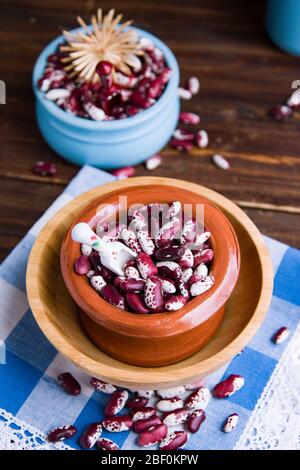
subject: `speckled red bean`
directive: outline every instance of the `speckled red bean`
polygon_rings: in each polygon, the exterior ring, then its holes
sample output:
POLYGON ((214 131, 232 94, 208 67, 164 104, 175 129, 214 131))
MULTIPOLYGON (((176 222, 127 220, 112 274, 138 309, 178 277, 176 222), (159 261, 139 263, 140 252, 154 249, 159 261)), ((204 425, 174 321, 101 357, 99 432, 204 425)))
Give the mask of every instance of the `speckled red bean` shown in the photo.
POLYGON ((146 397, 138 397, 140 396, 133 398, 127 402, 126 407, 131 410, 138 410, 143 408, 147 406, 148 400, 146 397))
POLYGON ((136 236, 135 232, 124 227, 121 231, 121 236, 125 244, 131 249, 137 253, 139 253, 141 252, 141 248, 136 236))
POLYGON ((189 409, 185 408, 179 408, 179 409, 168 412, 163 413, 163 418, 162 416, 163 423, 169 427, 171 427, 179 425, 185 423, 188 417, 190 412, 189 409))
POLYGON ((155 245, 148 231, 146 230, 141 230, 137 232, 137 237, 141 247, 144 252, 151 256, 154 253, 155 249, 155 245))
POLYGON ((139 433, 140 433, 154 426, 156 426, 162 423, 162 422, 158 415, 154 415, 148 418, 139 420, 135 422, 134 421, 133 428, 132 428, 134 432, 139 433))
POLYGON ((232 395, 242 388, 244 384, 244 377, 241 376, 236 374, 231 374, 230 376, 216 385, 213 389, 212 393, 215 398, 224 398, 228 397, 232 395))
POLYGON ((201 386, 200 388, 192 392, 185 400, 185 406, 194 410, 206 407, 207 404, 211 396, 210 392, 207 387, 201 386))
POLYGON ((174 217, 169 221, 162 226, 162 227, 159 231, 156 238, 156 243, 158 247, 162 247, 169 246, 172 241, 176 236, 179 232, 181 228, 181 223, 179 219, 180 218, 174 217))
POLYGON ((190 91, 192 95, 194 95, 198 93, 200 89, 200 82, 198 78, 194 76, 191 76, 187 81, 185 85, 185 88, 189 91, 190 91))
POLYGON ((183 244, 192 243, 195 241, 197 233, 197 222, 195 218, 191 218, 185 222, 183 227, 182 229, 180 241, 183 244))
MULTIPOLYGON (((90 282, 92 286, 97 292, 101 292, 102 288, 106 285, 106 283, 102 276, 100 275, 92 275, 90 279, 90 282)), ((92 273, 94 274, 94 272, 92 273)), ((87 274, 88 276, 88 273, 87 274)))
POLYGON ((172 294, 176 292, 176 287, 175 283, 173 279, 163 278, 164 277, 159 277, 162 283, 162 287, 163 293, 172 294))
POLYGON ((177 279, 176 282, 177 288, 180 294, 180 296, 184 297, 186 300, 186 301, 190 299, 189 289, 187 285, 182 279, 177 279))
POLYGON ((122 296, 114 285, 105 285, 101 290, 101 296, 107 301, 111 304, 119 308, 124 309, 125 309, 125 298, 122 296))
POLYGON ((199 276, 201 278, 205 278, 208 274, 208 270, 207 266, 203 263, 201 263, 194 271, 194 275, 197 276, 199 276))
POLYGON ((152 390, 135 390, 133 391, 137 396, 144 397, 150 399, 152 396, 153 398, 153 396, 155 392, 152 390))
POLYGON ((182 256, 179 261, 179 264, 183 270, 193 267, 194 261, 194 256, 191 250, 186 248, 182 256))
POLYGON ((128 399, 128 394, 127 390, 123 389, 124 390, 119 390, 115 391, 106 405, 104 411, 104 416, 107 417, 115 416, 118 413, 123 409, 128 399))
POLYGON ((144 279, 125 278, 120 280, 120 288, 126 293, 138 293, 144 291, 145 281, 144 279))
POLYGON ((114 442, 111 440, 107 438, 100 438, 97 442, 97 446, 100 450, 109 451, 116 451, 120 450, 119 446, 114 442))
POLYGON ((101 380, 94 377, 91 377, 90 379, 90 383, 93 388, 97 391, 102 392, 106 394, 110 394, 114 393, 117 389, 114 385, 107 383, 101 380))
POLYGON ((68 372, 64 373, 63 373, 58 376, 58 381, 62 388, 69 394, 75 396, 79 395, 81 392, 81 387, 78 381, 74 378, 72 374, 68 372))
POLYGON ((190 292, 191 296, 197 296, 202 294, 208 290, 214 285, 215 281, 213 276, 208 276, 204 278, 200 277, 200 280, 192 284, 190 282, 190 292))
POLYGON ((96 443, 100 437, 102 432, 102 425, 99 423, 91 423, 85 430, 79 441, 80 445, 85 449, 89 449, 93 447, 96 443))
POLYGON ((141 210, 135 210, 132 215, 131 225, 138 231, 147 229, 148 224, 145 216, 141 210))
POLYGON ((190 112, 181 112, 179 116, 179 119, 181 123, 187 124, 196 125, 200 123, 200 118, 197 114, 190 112))
POLYGON ((194 433, 198 431, 202 423, 205 421, 206 417, 205 411, 202 409, 198 409, 191 413, 188 417, 186 422, 186 426, 188 430, 192 433, 194 433))
POLYGON ((182 295, 173 295, 175 296, 171 296, 165 303, 165 309, 168 311, 176 311, 180 309, 186 304, 187 300, 187 298, 182 295))
POLYGON ((155 254, 155 258, 159 261, 177 261, 181 259, 182 259, 186 250, 183 246, 171 246, 169 247, 163 247, 156 250, 155 254))
POLYGON ((239 415, 237 413, 233 413, 227 417, 223 424, 222 429, 223 432, 228 433, 232 432, 236 427, 239 419, 239 415))
POLYGON ((170 146, 178 151, 183 151, 188 152, 193 148, 193 144, 192 142, 188 140, 178 139, 172 138, 169 143, 170 146))
POLYGON ((134 410, 132 414, 132 421, 135 422, 141 420, 147 419, 156 414, 156 409, 153 407, 146 407, 136 410, 134 410))
POLYGON ((134 167, 130 166, 112 170, 111 173, 119 179, 125 179, 134 176, 135 172, 136 171, 134 167))
POLYGON ((178 397, 173 397, 171 398, 167 398, 159 400, 155 405, 158 411, 163 412, 168 412, 173 411, 177 409, 182 408, 184 404, 182 399, 178 397))
POLYGON ((212 261, 214 257, 214 251, 211 249, 206 249, 199 252, 194 255, 194 269, 198 267, 200 265, 198 264, 204 263, 204 264, 208 263, 212 261))
POLYGON ((282 344, 288 338, 289 334, 289 329, 286 327, 280 327, 275 333, 272 338, 272 341, 276 344, 282 344))
POLYGON ((138 254, 136 262, 137 262, 137 267, 142 277, 142 278, 146 279, 155 276, 157 273, 157 268, 152 260, 150 256, 143 252, 142 252, 138 254))
POLYGON ((137 269, 133 266, 126 266, 124 269, 124 273, 127 278, 132 279, 137 279, 141 276, 140 275, 137 269))
POLYGON ((195 137, 195 134, 186 129, 182 128, 178 128, 174 131, 173 136, 176 140, 182 140, 193 141, 195 137))
POLYGON ((182 275, 182 270, 178 263, 177 263, 173 261, 161 261, 156 264, 158 271, 159 275, 165 277, 175 279, 180 279, 182 275))
POLYGON ((76 273, 80 275, 86 275, 91 269, 91 265, 89 259, 89 257, 84 255, 80 255, 75 261, 74 268, 76 273))
POLYGON ((186 443, 188 439, 187 433, 184 431, 174 431, 168 435, 161 441, 159 446, 160 450, 170 451, 178 449, 183 447, 186 443))
POLYGON ((149 309, 146 306, 142 295, 141 294, 133 293, 127 293, 125 296, 128 304, 131 309, 136 313, 141 314, 145 314, 149 313, 149 309))
POLYGON ((41 176, 53 176, 57 174, 57 168, 55 164, 50 162, 47 162, 40 161, 36 162, 33 168, 33 172, 38 175, 41 176))
POLYGON ((133 422, 130 416, 128 415, 122 415, 120 416, 116 416, 103 420, 102 425, 107 431, 112 432, 120 432, 127 431, 132 428, 133 424, 133 422))
POLYGON ((160 442, 165 437, 166 437, 168 430, 166 425, 162 423, 156 426, 153 426, 146 430, 140 433, 139 438, 138 436, 137 444, 143 447, 146 447, 154 445, 160 442))
POLYGON ((158 396, 164 399, 165 398, 171 398, 176 397, 182 395, 185 391, 185 387, 183 386, 177 386, 179 387, 165 388, 167 389, 157 390, 156 392, 158 396))
POLYGON ((55 428, 48 433, 48 441, 52 442, 56 442, 61 441, 72 438, 77 432, 77 430, 75 426, 71 425, 66 425, 64 426, 55 428))
POLYGON ((146 306, 152 310, 156 310, 161 308, 164 304, 163 294, 162 289, 162 283, 160 279, 157 277, 153 276, 149 278, 148 278, 145 285, 144 294, 144 299, 146 306))

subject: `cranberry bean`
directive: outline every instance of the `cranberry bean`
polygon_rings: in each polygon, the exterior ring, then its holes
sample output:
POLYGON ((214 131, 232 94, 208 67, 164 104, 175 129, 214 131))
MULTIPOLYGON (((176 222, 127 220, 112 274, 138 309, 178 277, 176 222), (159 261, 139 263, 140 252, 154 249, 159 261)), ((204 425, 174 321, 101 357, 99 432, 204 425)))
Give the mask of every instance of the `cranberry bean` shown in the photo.
POLYGON ((191 384, 185 385, 186 392, 187 391, 191 391, 201 388, 203 385, 203 380, 198 380, 200 381, 194 382, 191 384))
POLYGON ((105 417, 110 417, 115 415, 121 411, 124 407, 128 399, 128 394, 127 390, 122 389, 124 390, 119 390, 115 391, 108 402, 105 407, 104 412, 105 417))
POLYGON ((203 409, 198 409, 189 415, 186 422, 186 426, 188 430, 192 433, 194 433, 198 431, 202 423, 205 421, 206 417, 205 413, 203 409))
POLYGON ((289 334, 289 329, 286 327, 282 327, 278 329, 274 335, 273 334, 272 341, 276 344, 282 344, 288 338, 289 334))
POLYGON ((120 234, 121 230, 124 226, 114 221, 110 221, 109 223, 103 225, 103 224, 102 220, 97 224, 96 229, 96 234, 103 240, 109 242, 115 240, 117 240, 120 234))
POLYGON ((134 167, 130 166, 126 167, 112 170, 111 173, 119 179, 125 179, 134 176, 135 172, 136 171, 134 167))
POLYGON ((148 418, 144 419, 141 419, 133 423, 133 431, 137 433, 140 433, 154 426, 160 425, 162 422, 160 418, 156 415, 153 415, 148 418))
POLYGON ((162 287, 163 293, 172 294, 176 292, 176 287, 175 283, 172 279, 162 278, 164 277, 159 277, 162 283, 162 287))
POLYGON ((176 140, 181 140, 194 141, 195 136, 193 132, 191 132, 186 129, 182 128, 179 128, 174 131, 173 136, 175 139, 176 140))
POLYGON ((170 398, 167 398, 159 400, 156 404, 156 407, 158 411, 164 412, 168 412, 173 411, 179 408, 182 408, 184 404, 182 399, 178 397, 174 397, 170 398))
POLYGON ((92 120, 99 121, 103 121, 105 118, 105 112, 100 108, 96 106, 91 102, 85 102, 87 103, 83 103, 83 107, 86 112, 92 120))
POLYGON ((193 267, 194 261, 194 257, 192 251, 189 249, 185 249, 185 250, 179 262, 180 267, 185 270, 186 269, 193 267))
POLYGON ((296 89, 288 99, 286 105, 294 111, 298 111, 300 106, 300 96, 299 89, 296 89))
POLYGON ((143 251, 147 254, 151 256, 154 253, 155 249, 155 245, 150 236, 147 230, 139 230, 137 234, 138 240, 143 251))
POLYGON ((132 415, 132 421, 135 422, 141 420, 147 419, 156 414, 156 409, 152 407, 145 407, 134 411, 132 415))
POLYGON ((242 376, 235 374, 231 374, 228 378, 222 381, 216 385, 213 389, 212 393, 215 398, 224 398, 228 397, 232 395, 242 388, 244 384, 244 379, 242 376))
POLYGON ((180 309, 186 304, 187 300, 187 298, 182 295, 175 295, 177 296, 173 296, 165 302, 165 309, 168 311, 176 311, 180 309))
POLYGON ((141 248, 136 236, 135 232, 124 227, 121 231, 121 236, 125 244, 131 249, 137 253, 137 254, 141 252, 141 248))
POLYGON ((114 286, 118 289, 120 289, 121 282, 126 279, 125 278, 125 277, 120 276, 116 276, 114 280, 114 286))
POLYGON ((100 437, 102 432, 102 427, 100 423, 91 423, 86 429, 81 437, 79 441, 80 445, 85 449, 89 449, 93 447, 96 443, 100 437))
POLYGON ((152 310, 156 310, 162 308, 164 302, 162 290, 162 284, 161 280, 157 277, 151 276, 153 277, 148 278, 145 285, 144 294, 144 299, 146 306, 150 308, 152 310))
POLYGON ((181 224, 179 218, 175 217, 168 222, 162 226, 157 235, 156 242, 156 243, 158 247, 162 247, 169 246, 171 242, 176 236, 180 230, 181 226, 181 224))
POLYGON ((185 402, 185 406, 194 410, 202 408, 205 408, 209 400, 211 395, 207 387, 202 386, 197 390, 193 391, 186 399, 185 402))
POLYGON ((179 151, 184 151, 189 152, 193 147, 193 145, 191 141, 184 139, 186 140, 180 139, 181 140, 173 138, 172 138, 169 143, 170 146, 175 149, 179 151))
POLYGON ((198 78, 194 76, 191 76, 187 81, 185 87, 192 95, 194 95, 198 93, 200 89, 200 83, 198 78))
POLYGON ((89 260, 97 275, 101 275, 106 282, 108 282, 112 281, 114 274, 107 268, 101 263, 99 253, 97 252, 92 252, 89 258, 89 260))
POLYGON ((215 281, 213 276, 207 276, 206 278, 202 278, 196 282, 190 285, 190 294, 193 296, 197 296, 205 292, 210 289, 213 285, 215 281))
MULTIPOLYGON (((53 88, 54 89, 50 89, 45 95, 45 98, 52 101, 55 101, 67 98, 70 96, 70 91, 64 88, 53 88)), ((52 82, 52 87, 53 87, 53 83, 52 82)))
POLYGON ((152 390, 135 390, 137 391, 133 391, 138 395, 136 396, 144 397, 149 399, 154 396, 154 391, 152 390))
POLYGON ((161 390, 157 390, 156 392, 158 396, 164 399, 166 398, 170 398, 177 397, 181 395, 185 392, 185 387, 183 386, 179 386, 177 387, 169 388, 161 390))
POLYGON ((97 276, 92 275, 91 279, 90 277, 90 282, 92 286, 97 292, 101 292, 102 288, 106 285, 106 283, 103 278, 103 277, 99 275, 100 276, 96 275, 97 276))
POLYGON ((168 435, 161 441, 159 446, 160 450, 164 450, 169 451, 178 449, 183 447, 186 443, 188 439, 187 433, 184 431, 174 431, 174 432, 168 435))
POLYGON ((188 283, 191 278, 193 274, 193 272, 192 268, 188 268, 190 269, 184 269, 186 270, 182 271, 182 278, 183 282, 188 283))
POLYGON ((143 297, 139 294, 135 293, 127 293, 126 296, 126 300, 131 309, 136 313, 142 314, 146 314, 149 313, 149 309, 145 305, 143 297))
POLYGON ((206 131, 204 130, 200 130, 196 133, 195 137, 195 141, 196 145, 200 148, 206 148, 209 142, 208 135, 206 131))
POLYGON ((120 450, 117 444, 115 443, 111 440, 107 438, 100 438, 97 442, 97 447, 101 450, 111 451, 115 451, 120 450))
POLYGON ((131 224, 137 231, 146 229, 147 227, 147 220, 141 210, 137 210, 133 212, 131 224))
POLYGON ((132 428, 133 422, 130 416, 128 415, 123 415, 119 416, 116 416, 108 418, 105 419, 102 423, 102 425, 107 431, 112 432, 120 432, 127 431, 132 428))
POLYGON ((78 381, 73 377, 71 373, 67 372, 63 373, 58 376, 58 381, 62 388, 69 394, 75 396, 79 395, 81 392, 81 387, 78 381))
POLYGON ((155 276, 157 273, 157 268, 153 262, 150 256, 143 252, 142 252, 138 254, 137 259, 137 267, 139 271, 141 274, 142 278, 147 279, 147 278, 155 276))
POLYGON ((223 424, 222 430, 223 432, 228 433, 232 432, 235 428, 237 424, 239 419, 239 415, 236 413, 234 413, 228 416, 223 424))
POLYGON ((191 287, 191 285, 192 285, 203 279, 200 275, 194 274, 192 274, 188 281, 188 286, 191 287))
POLYGON ((179 119, 181 123, 187 124, 196 125, 200 123, 200 118, 197 114, 189 112, 181 112, 179 116, 179 119))
POLYGON ((115 392, 117 390, 115 386, 111 384, 105 382, 101 380, 94 377, 91 377, 90 379, 90 383, 93 388, 97 391, 102 392, 106 394, 111 394, 115 392))
POLYGON ((52 442, 56 442, 61 441, 72 438, 77 432, 77 430, 75 426, 71 425, 68 425, 64 426, 55 428, 49 432, 48 437, 48 441, 52 442))
POLYGON ((107 301, 118 308, 125 309, 125 301, 124 297, 120 294, 115 286, 111 285, 105 285, 101 290, 101 296, 107 301))
POLYGON ((143 446, 141 447, 146 447, 154 445, 160 442, 167 434, 168 430, 166 425, 162 423, 156 426, 153 426, 149 428, 149 429, 142 432, 140 434, 137 441, 138 445, 143 446))
POLYGON ((143 279, 123 278, 120 282, 120 288, 126 293, 138 293, 143 291, 144 289, 145 284, 145 280, 143 279))
POLYGON ((125 276, 130 279, 137 279, 141 276, 140 275, 137 269, 133 266, 126 266, 124 269, 125 276))
POLYGON ((194 269, 198 267, 201 263, 208 263, 212 261, 214 257, 214 253, 212 249, 205 249, 194 255, 194 269))
POLYGON ((156 154, 151 157, 147 159, 144 163, 147 170, 151 171, 157 168, 161 165, 162 161, 162 159, 160 155, 158 154, 156 154))
POLYGON ((186 408, 179 408, 179 409, 168 412, 163 413, 163 422, 165 425, 170 427, 177 426, 181 424, 185 423, 189 415, 189 410, 186 408))
POLYGON ((180 279, 182 275, 182 271, 180 266, 176 262, 170 261, 163 261, 157 263, 156 266, 158 270, 159 275, 163 276, 164 277, 175 279, 180 279))
POLYGON ((88 256, 80 255, 75 261, 74 268, 76 273, 80 275, 85 275, 90 271, 91 267, 88 256))
POLYGON ((127 401, 126 407, 130 409, 135 411, 143 408, 147 406, 148 400, 147 398, 138 396, 138 397, 131 399, 128 403, 127 401))
POLYGON ((197 222, 195 218, 190 218, 192 219, 187 220, 184 225, 182 229, 181 236, 180 240, 181 244, 191 243, 195 241, 197 232, 197 222))
POLYGON ((193 97, 192 96, 191 92, 184 88, 180 87, 177 89, 177 93, 179 97, 180 98, 185 100, 189 100, 193 97))
POLYGON ((194 275, 197 276, 199 276, 199 278, 203 278, 207 277, 208 273, 208 269, 206 265, 203 263, 201 263, 194 271, 194 275))
POLYGON ((215 165, 219 168, 223 170, 227 170, 230 168, 230 164, 229 163, 222 155, 218 154, 214 154, 212 157, 212 160, 215 165))
POLYGON ((271 108, 268 111, 267 115, 272 118, 278 121, 283 121, 285 120, 292 115, 293 112, 291 108, 285 105, 276 105, 271 108))
POLYGON ((159 261, 176 261, 180 260, 183 256, 186 250, 183 246, 168 246, 166 247, 162 247, 157 249, 155 253, 155 258, 159 261))
POLYGON ((33 168, 33 172, 38 175, 41 176, 52 176, 56 175, 57 171, 57 168, 55 164, 54 163, 39 161, 37 162, 36 162, 33 168))

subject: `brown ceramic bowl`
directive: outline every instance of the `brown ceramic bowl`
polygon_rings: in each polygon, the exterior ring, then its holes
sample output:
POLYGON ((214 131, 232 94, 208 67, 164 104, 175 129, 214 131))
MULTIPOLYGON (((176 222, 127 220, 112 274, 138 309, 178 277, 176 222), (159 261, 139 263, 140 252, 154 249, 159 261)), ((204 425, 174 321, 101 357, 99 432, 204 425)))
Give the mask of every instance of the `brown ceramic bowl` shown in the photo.
POLYGON ((235 286, 238 277, 240 261, 239 244, 233 228, 224 213, 207 199, 190 190, 177 187, 176 180, 170 180, 169 185, 159 185, 159 179, 151 178, 152 183, 127 187, 125 183, 121 188, 113 189, 95 200, 80 213, 68 231, 62 244, 60 260, 63 278, 70 293, 79 308, 82 323, 91 340, 102 350, 112 357, 130 364, 149 367, 166 365, 178 362, 190 356, 206 345, 215 333, 223 318, 226 303, 235 286), (183 204, 192 204, 194 211, 196 204, 204 204, 204 224, 212 234, 210 241, 215 253, 215 257, 211 267, 211 273, 215 278, 215 284, 210 290, 191 300, 181 309, 175 312, 164 312, 156 314, 138 314, 125 311, 111 305, 100 297, 98 293, 91 287, 86 276, 79 276, 74 271, 74 261, 80 254, 80 246, 71 239, 71 229, 77 222, 87 222, 94 228, 96 220, 103 219, 103 204, 112 204, 117 212, 125 209, 119 205, 119 196, 126 196, 128 207, 135 203, 148 204, 152 202, 168 203, 177 199, 183 204))

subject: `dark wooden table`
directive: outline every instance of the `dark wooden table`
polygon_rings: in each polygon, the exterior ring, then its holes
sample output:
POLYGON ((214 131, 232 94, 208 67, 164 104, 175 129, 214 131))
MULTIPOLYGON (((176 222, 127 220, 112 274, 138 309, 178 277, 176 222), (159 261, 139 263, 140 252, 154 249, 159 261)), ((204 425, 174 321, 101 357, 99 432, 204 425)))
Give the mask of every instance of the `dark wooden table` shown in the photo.
MULTIPOLYGON (((270 120, 265 114, 269 107, 285 100, 290 93, 292 80, 300 79, 300 59, 282 53, 271 44, 265 33, 263 24, 264 8, 263 1, 207 0, 182 1, 152 0, 105 1, 100 2, 73 0, 26 0, 20 1, 0 1, 2 21, 0 35, 1 48, 0 79, 7 83, 7 105, 0 105, 0 255, 2 260, 22 237, 34 222, 63 190, 68 181, 76 174, 78 168, 65 162, 52 152, 40 135, 35 122, 33 94, 31 90, 31 74, 34 62, 41 49, 63 29, 75 27, 75 17, 81 13, 87 21, 98 5, 106 9, 113 5, 128 18, 135 18, 135 24, 161 37, 174 51, 179 61, 183 81, 191 75, 197 75, 201 81, 201 92, 192 101, 183 103, 183 108, 201 114, 203 128, 209 132, 210 143, 207 149, 194 151, 190 154, 180 154, 168 148, 163 151, 163 165, 151 174, 181 178, 208 186, 239 202, 263 233, 300 248, 299 215, 300 190, 300 115, 281 123, 270 120), (55 179, 39 178, 30 172, 34 162, 41 159, 58 163, 59 173, 55 179), (230 161, 231 169, 227 172, 218 169, 211 162, 211 155, 216 152, 221 153, 230 161)), ((143 175, 147 172, 141 164, 137 169, 137 175, 143 175)))

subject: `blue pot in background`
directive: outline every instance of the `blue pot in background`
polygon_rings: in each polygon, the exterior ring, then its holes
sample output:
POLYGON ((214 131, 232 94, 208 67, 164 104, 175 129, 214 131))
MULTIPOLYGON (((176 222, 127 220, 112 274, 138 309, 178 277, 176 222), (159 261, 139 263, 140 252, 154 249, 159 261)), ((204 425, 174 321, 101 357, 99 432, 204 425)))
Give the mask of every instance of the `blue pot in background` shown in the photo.
POLYGON ((163 94, 154 105, 134 116, 119 120, 98 122, 78 117, 68 113, 61 109, 54 103, 46 99, 37 85, 38 79, 42 76, 48 55, 56 51, 58 45, 65 41, 63 36, 58 37, 45 48, 37 59, 33 72, 33 87, 36 98, 36 115, 39 128, 44 138, 53 150, 67 160, 78 165, 89 164, 103 169, 123 167, 140 163, 161 149, 169 140, 177 124, 179 113, 179 99, 177 93, 179 81, 179 70, 177 62, 171 50, 156 37, 140 29, 134 28, 140 35, 151 40, 164 54, 167 64, 172 70, 172 74, 163 94))
POLYGON ((277 46, 285 51, 295 55, 300 55, 300 0, 267 0, 266 19, 266 27, 269 35, 273 41, 277 46))

